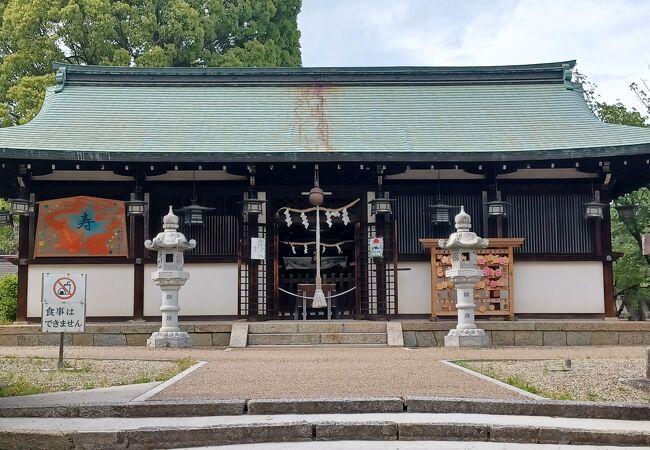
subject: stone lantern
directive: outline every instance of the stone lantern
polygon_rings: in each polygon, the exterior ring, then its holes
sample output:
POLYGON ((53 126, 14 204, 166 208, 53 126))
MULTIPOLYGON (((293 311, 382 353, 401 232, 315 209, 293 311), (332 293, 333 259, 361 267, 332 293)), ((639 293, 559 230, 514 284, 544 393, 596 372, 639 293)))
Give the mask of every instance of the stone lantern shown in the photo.
POLYGON ((155 284, 160 287, 162 295, 162 304, 160 310, 162 314, 162 326, 158 332, 154 332, 147 341, 147 345, 152 348, 161 347, 191 347, 192 341, 188 333, 181 330, 178 325, 178 315, 180 308, 178 302, 178 292, 189 278, 189 273, 183 270, 184 258, 182 252, 196 248, 196 241, 192 239, 188 242, 184 235, 177 231, 179 224, 179 219, 173 212, 170 205, 169 212, 163 219, 163 231, 152 240, 145 241, 144 245, 148 250, 157 251, 157 270, 152 273, 151 277, 155 284))
POLYGON ((462 205, 459 214, 455 216, 455 227, 457 231, 449 236, 449 240, 439 240, 439 246, 449 250, 451 255, 451 269, 446 271, 446 276, 456 285, 457 297, 458 324, 455 329, 450 330, 449 334, 445 337, 445 346, 455 347, 484 346, 490 345, 490 341, 484 330, 478 328, 475 321, 474 285, 482 278, 482 273, 476 262, 476 249, 488 247, 488 240, 478 237, 475 233, 470 231, 471 225, 471 218, 465 211, 462 205))

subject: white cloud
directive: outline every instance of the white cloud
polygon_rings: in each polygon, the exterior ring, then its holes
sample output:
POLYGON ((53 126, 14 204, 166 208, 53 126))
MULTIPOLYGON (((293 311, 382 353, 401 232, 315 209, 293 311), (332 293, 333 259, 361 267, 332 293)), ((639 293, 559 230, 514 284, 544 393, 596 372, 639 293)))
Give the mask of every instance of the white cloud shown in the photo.
POLYGON ((539 1, 531 0, 458 1, 444 0, 304 0, 299 20, 302 36, 303 63, 307 66, 480 65, 519 64, 577 59, 579 69, 599 85, 599 92, 604 101, 612 102, 619 98, 631 107, 639 105, 628 87, 631 82, 650 77, 650 9, 647 1, 624 0, 610 1, 576 0, 571 2, 556 0, 539 1))

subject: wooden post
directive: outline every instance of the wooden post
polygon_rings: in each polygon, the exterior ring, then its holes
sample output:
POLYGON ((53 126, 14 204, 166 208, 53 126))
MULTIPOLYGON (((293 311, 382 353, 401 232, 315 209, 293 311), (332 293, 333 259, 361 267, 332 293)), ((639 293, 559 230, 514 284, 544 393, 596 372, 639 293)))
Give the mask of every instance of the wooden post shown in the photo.
MULTIPOLYGON (((614 284, 611 237, 611 219, 609 207, 603 207, 603 219, 598 226, 600 233, 598 253, 602 257, 603 269, 604 311, 605 317, 616 317, 616 308, 614 290, 614 284)), ((601 193, 601 202, 608 205, 610 200, 608 191, 603 190, 601 193)))
MULTIPOLYGON (((134 216, 130 216, 130 233, 131 237, 130 242, 131 252, 131 256, 134 261, 134 280, 133 303, 133 320, 144 320, 144 250, 145 232, 144 232, 147 216, 140 217, 134 216)), ((131 200, 143 200, 143 195, 137 192, 131 195, 131 200)), ((144 196, 148 197, 148 193, 144 196)))
POLYGON ((16 314, 16 323, 27 323, 27 304, 28 282, 28 261, 31 257, 28 252, 29 248, 29 222, 33 220, 33 216, 19 216, 19 223, 18 252, 18 296, 16 314))

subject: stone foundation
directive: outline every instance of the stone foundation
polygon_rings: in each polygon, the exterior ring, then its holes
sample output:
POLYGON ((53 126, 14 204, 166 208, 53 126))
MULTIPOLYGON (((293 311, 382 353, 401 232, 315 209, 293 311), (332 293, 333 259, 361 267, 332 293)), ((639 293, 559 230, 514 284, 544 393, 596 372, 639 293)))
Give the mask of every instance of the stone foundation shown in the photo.
MULTIPOLYGON (((591 321, 566 320, 548 321, 521 320, 512 322, 506 321, 477 321, 477 326, 485 331, 493 346, 552 346, 619 345, 623 346, 638 345, 650 345, 650 322, 632 322, 615 320, 591 321)), ((449 330, 455 327, 455 321, 402 321, 402 328, 404 336, 404 346, 409 347, 425 347, 444 346, 444 340, 449 330)))
MULTIPOLYGON (((145 346, 152 333, 160 331, 160 323, 151 323, 142 324, 126 323, 87 324, 85 333, 69 333, 64 335, 64 345, 93 346, 145 346)), ((25 346, 58 345, 59 341, 59 333, 40 333, 40 325, 33 325, 14 325, 0 326, 0 346, 25 346)), ((228 347, 232 322, 197 322, 181 324, 180 329, 189 333, 194 347, 209 346, 228 347)))
MULTIPOLYGON (((477 325, 486 332, 493 346, 529 346, 642 345, 650 345, 650 322, 571 320, 543 321, 522 320, 514 322, 500 321, 478 321, 477 325)), ((86 333, 65 334, 65 345, 92 346, 145 346, 152 333, 159 330, 160 322, 143 324, 119 323, 90 324, 86 326, 86 333)), ((431 347, 444 345, 444 338, 456 323, 452 321, 405 320, 401 322, 405 347, 431 347)), ((40 333, 40 324, 0 326, 0 346, 25 346, 58 345, 60 336, 55 333, 40 333)), ((190 334, 194 347, 211 346, 225 347, 229 345, 232 322, 186 322, 179 326, 190 334)), ((328 323, 333 327, 345 325, 358 332, 363 332, 364 326, 385 327, 385 322, 333 321, 328 323)), ((286 325, 295 324, 296 332, 307 331, 315 321, 301 322, 264 322, 265 325, 278 324, 286 325)), ((253 322, 248 325, 254 328, 258 324, 253 322)))

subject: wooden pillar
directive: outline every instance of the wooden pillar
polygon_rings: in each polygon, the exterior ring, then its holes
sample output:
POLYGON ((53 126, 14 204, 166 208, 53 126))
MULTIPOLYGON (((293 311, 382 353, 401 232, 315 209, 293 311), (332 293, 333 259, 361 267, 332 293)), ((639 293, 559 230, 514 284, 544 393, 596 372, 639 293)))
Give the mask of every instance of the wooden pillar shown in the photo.
MULTIPOLYGON (((612 255, 611 230, 611 219, 609 206, 603 208, 603 218, 598 225, 599 243, 598 254, 602 256, 603 266, 604 310, 605 317, 616 317, 616 308, 614 290, 613 264, 612 255)), ((601 193, 601 202, 609 205, 610 198, 609 192, 603 190, 601 193)))
POLYGON ((30 259, 29 250, 29 224, 31 216, 19 216, 18 266, 18 296, 16 314, 16 323, 27 322, 27 303, 28 281, 28 259, 30 259))
MULTIPOLYGON (((131 257, 134 263, 134 280, 133 303, 133 319, 139 321, 144 320, 144 255, 145 227, 148 226, 148 206, 145 206, 145 213, 142 217, 136 216, 130 216, 130 245, 131 257)), ((137 192, 131 195, 131 200, 148 200, 148 194, 142 195, 141 192, 137 192)))
POLYGON ((374 264, 376 273, 377 305, 377 315, 387 315, 387 303, 386 280, 386 267, 385 258, 388 251, 388 246, 393 244, 389 241, 389 237, 386 233, 387 229, 387 223, 382 214, 376 214, 376 235, 384 238, 384 258, 378 259, 380 260, 375 259, 374 264))
POLYGON ((259 272, 258 261, 250 258, 250 246, 251 238, 258 237, 258 216, 253 214, 248 219, 248 226, 249 232, 247 237, 248 241, 245 246, 248 250, 248 254, 242 256, 249 261, 248 282, 248 312, 249 318, 259 316, 259 272))

